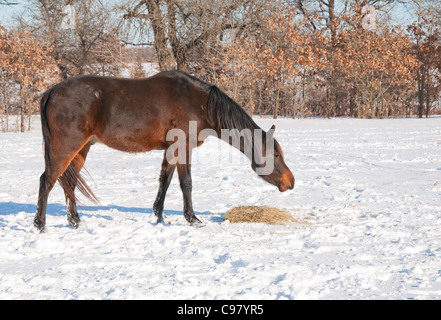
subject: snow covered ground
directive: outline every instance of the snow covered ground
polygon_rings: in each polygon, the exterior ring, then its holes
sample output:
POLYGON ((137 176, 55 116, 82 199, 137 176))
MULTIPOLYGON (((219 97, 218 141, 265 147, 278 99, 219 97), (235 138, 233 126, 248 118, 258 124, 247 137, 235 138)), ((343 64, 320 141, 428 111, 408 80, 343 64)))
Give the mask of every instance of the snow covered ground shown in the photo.
POLYGON ((206 225, 200 229, 187 225, 182 214, 182 195, 175 175, 166 199, 165 210, 172 225, 156 225, 151 206, 156 195, 162 152, 143 154, 128 154, 111 150, 102 145, 94 145, 86 164, 92 178, 91 185, 104 207, 86 206, 79 212, 83 223, 79 229, 70 228, 66 220, 63 192, 58 185, 49 197, 47 233, 39 234, 32 225, 37 199, 38 179, 43 170, 42 142, 38 121, 31 133, 0 133, 0 299, 441 299, 441 118, 423 119, 358 120, 354 119, 256 120, 265 129, 276 123, 276 137, 284 150, 286 161, 296 177, 295 190, 282 193, 256 176, 245 159, 235 149, 212 138, 198 150, 193 167, 193 195, 196 214, 206 225), (300 222, 274 226, 255 224, 231 224, 222 221, 224 213, 235 205, 271 205, 288 210, 300 222))

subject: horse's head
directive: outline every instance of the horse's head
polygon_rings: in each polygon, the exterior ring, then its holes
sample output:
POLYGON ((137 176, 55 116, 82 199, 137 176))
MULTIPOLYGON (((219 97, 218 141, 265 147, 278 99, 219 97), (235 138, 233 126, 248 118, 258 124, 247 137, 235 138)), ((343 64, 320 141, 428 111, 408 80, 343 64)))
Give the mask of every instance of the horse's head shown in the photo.
POLYGON ((264 180, 269 183, 278 187, 280 192, 283 192, 294 188, 295 180, 292 173, 285 163, 284 159, 284 155, 278 142, 273 137, 275 127, 274 124, 267 133, 262 136, 262 152, 263 158, 258 161, 253 158, 252 165, 253 170, 264 180))

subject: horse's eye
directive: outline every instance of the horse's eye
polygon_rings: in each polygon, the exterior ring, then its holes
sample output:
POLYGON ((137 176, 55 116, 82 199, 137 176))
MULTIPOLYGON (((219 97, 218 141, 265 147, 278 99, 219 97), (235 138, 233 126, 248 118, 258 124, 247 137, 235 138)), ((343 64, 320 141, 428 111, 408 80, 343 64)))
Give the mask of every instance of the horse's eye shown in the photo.
POLYGON ((275 153, 274 156, 276 158, 277 158, 281 155, 279 153, 275 153))

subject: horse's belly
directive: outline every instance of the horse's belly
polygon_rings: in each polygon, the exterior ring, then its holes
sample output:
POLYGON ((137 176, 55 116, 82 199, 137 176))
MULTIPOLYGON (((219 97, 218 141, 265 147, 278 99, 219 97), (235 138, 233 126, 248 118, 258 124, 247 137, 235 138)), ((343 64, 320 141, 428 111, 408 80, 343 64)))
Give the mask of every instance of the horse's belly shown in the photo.
POLYGON ((99 136, 95 139, 99 142, 104 144, 109 147, 120 151, 134 153, 138 153, 145 152, 153 150, 160 150, 165 149, 165 145, 163 141, 154 135, 144 135, 129 134, 125 135, 113 135, 99 136))

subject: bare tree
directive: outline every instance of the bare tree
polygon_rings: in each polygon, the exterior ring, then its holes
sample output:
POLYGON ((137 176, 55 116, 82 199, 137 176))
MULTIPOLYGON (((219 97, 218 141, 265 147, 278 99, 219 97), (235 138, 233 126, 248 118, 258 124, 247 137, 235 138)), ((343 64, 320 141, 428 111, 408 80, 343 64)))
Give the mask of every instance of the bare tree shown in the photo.
POLYGON ((1 0, 0 3, 0 5, 16 5, 19 3, 17 2, 16 2, 8 0, 1 0))
POLYGON ((223 37, 229 32, 237 34, 243 32, 251 25, 258 23, 260 15, 269 7, 268 1, 260 0, 227 0, 220 2, 197 0, 133 0, 119 8, 124 11, 123 17, 125 26, 138 29, 138 34, 153 41, 140 41, 144 44, 152 44, 157 54, 160 68, 162 70, 170 69, 175 67, 181 70, 189 70, 188 59, 189 52, 197 47, 223 37))
POLYGON ((361 28, 363 23, 369 19, 372 15, 371 9, 382 13, 382 16, 387 16, 390 9, 394 3, 410 1, 408 0, 284 0, 285 3, 296 8, 297 12, 301 16, 307 21, 312 32, 319 32, 328 36, 330 40, 327 44, 326 53, 327 67, 322 70, 321 76, 325 81, 324 89, 325 91, 322 104, 326 105, 327 114, 331 116, 339 116, 345 113, 344 101, 352 101, 349 109, 353 109, 353 95, 355 91, 352 85, 345 83, 343 74, 338 66, 338 52, 344 45, 341 41, 340 32, 348 28, 361 28), (360 12, 356 13, 362 19, 351 20, 346 18, 355 10, 360 12), (354 25, 356 22, 359 26, 354 25))
POLYGON ((30 32, 37 38, 48 41, 54 48, 53 55, 64 78, 75 75, 82 74, 116 75, 120 73, 122 66, 122 57, 121 44, 116 37, 116 25, 113 21, 110 8, 106 7, 102 1, 84 0, 71 1, 57 0, 53 1, 47 0, 30 0, 27 6, 28 17, 17 18, 20 27, 30 32), (75 20, 69 28, 62 28, 62 21, 66 14, 63 10, 67 5, 73 7, 75 20))
POLYGON ((439 5, 439 1, 437 0, 409 0, 415 7, 416 5, 417 10, 422 11, 428 12, 429 10, 431 13, 431 15, 436 16, 441 19, 441 9, 439 5))
POLYGON ((418 61, 418 66, 415 70, 417 83, 415 93, 416 106, 418 117, 422 118, 424 113, 427 118, 431 110, 437 101, 440 102, 441 84, 441 38, 440 34, 441 28, 441 11, 435 5, 435 1, 431 1, 427 0, 423 1, 415 1, 418 6, 417 21, 407 27, 412 37, 413 43, 413 53, 418 61))

